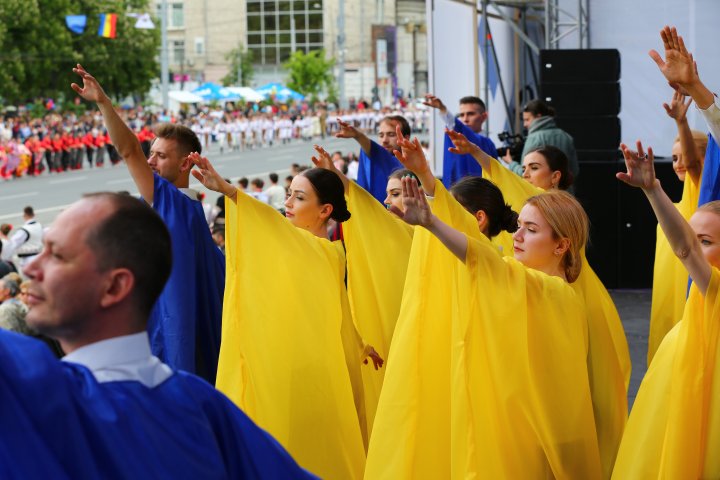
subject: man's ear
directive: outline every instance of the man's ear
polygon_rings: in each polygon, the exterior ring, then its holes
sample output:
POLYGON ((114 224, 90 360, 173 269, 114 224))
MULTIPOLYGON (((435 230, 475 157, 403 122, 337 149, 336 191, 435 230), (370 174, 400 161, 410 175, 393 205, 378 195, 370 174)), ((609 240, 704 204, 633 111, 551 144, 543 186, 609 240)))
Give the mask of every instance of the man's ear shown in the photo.
POLYGON ((105 308, 113 306, 124 301, 131 295, 135 285, 135 281, 134 276, 131 271, 125 268, 112 269, 108 274, 107 281, 100 301, 100 305, 105 308))
POLYGON ((187 155, 181 158, 180 171, 184 173, 185 172, 189 172, 192 168, 194 165, 189 158, 189 155, 187 155))

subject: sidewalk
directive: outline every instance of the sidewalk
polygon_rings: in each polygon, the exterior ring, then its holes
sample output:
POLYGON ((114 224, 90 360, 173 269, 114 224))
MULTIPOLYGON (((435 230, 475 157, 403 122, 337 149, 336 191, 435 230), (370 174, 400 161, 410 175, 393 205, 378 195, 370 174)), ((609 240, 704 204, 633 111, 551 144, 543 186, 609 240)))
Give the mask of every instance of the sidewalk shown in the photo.
POLYGON ((623 324, 629 346, 632 363, 632 371, 628 396, 629 408, 631 408, 643 377, 647 368, 647 355, 649 323, 651 304, 651 289, 644 290, 608 290, 613 299, 623 324))

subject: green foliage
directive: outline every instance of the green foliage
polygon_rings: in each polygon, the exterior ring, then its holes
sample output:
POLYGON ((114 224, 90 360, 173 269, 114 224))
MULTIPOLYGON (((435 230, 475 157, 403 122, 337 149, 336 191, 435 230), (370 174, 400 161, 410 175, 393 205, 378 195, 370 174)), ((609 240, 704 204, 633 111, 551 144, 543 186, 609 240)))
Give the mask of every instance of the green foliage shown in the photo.
POLYGON ((225 86, 237 85, 242 86, 248 86, 252 80, 254 75, 253 60, 253 52, 245 50, 241 42, 237 47, 233 49, 225 55, 225 59, 230 61, 229 73, 222 79, 222 84, 225 86), (238 78, 238 70, 240 70, 241 78, 238 78))
POLYGON ((103 0, 0 0, 0 61, 3 67, 0 71, 0 83, 3 87, 2 95, 7 103, 22 103, 37 98, 71 99, 75 97, 69 85, 78 79, 71 69, 79 62, 100 80, 108 94, 118 99, 133 94, 143 95, 149 89, 152 79, 157 78, 159 70, 156 58, 160 42, 159 21, 155 30, 141 30, 134 27, 135 19, 125 15, 130 12, 142 13, 150 10, 150 0, 132 0, 108 2, 103 0), (103 38, 97 35, 100 13, 117 13, 117 37, 113 39, 103 38), (65 27, 65 16, 70 14, 86 14, 88 18, 86 30, 79 36, 65 27))
POLYGON ((295 51, 284 65, 284 68, 288 70, 289 76, 287 86, 292 89, 310 97, 317 97, 321 92, 325 91, 330 92, 334 90, 335 80, 332 71, 334 64, 334 59, 327 59, 324 50, 316 50, 306 54, 302 51, 295 51))

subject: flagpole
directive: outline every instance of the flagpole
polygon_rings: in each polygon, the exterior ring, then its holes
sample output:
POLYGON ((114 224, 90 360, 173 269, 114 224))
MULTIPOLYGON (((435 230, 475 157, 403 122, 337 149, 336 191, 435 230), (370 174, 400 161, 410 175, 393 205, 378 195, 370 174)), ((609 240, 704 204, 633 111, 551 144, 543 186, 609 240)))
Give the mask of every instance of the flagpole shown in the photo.
POLYGON ((169 109, 169 98, 168 94, 169 88, 168 42, 167 33, 167 0, 162 0, 161 5, 161 53, 160 57, 161 67, 161 81, 162 103, 164 111, 169 109))

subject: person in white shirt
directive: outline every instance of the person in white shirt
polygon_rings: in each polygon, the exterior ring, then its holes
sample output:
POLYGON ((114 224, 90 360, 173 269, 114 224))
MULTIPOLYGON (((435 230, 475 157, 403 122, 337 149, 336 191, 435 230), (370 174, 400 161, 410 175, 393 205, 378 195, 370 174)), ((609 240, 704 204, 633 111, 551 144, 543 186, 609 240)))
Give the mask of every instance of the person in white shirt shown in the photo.
POLYGON ((285 206, 284 204, 286 199, 287 193, 284 187, 278 185, 279 178, 278 174, 273 172, 269 174, 269 178, 271 186, 266 189, 264 193, 268 199, 268 203, 275 209, 284 215, 285 210, 285 206))
POLYGON ((15 229, 6 244, 4 243, 0 256, 0 260, 8 262, 13 261, 13 257, 17 255, 18 266, 22 268, 25 265, 42 251, 43 229, 42 225, 36 221, 33 207, 27 205, 23 211, 23 217, 25 221, 22 227, 15 229))

